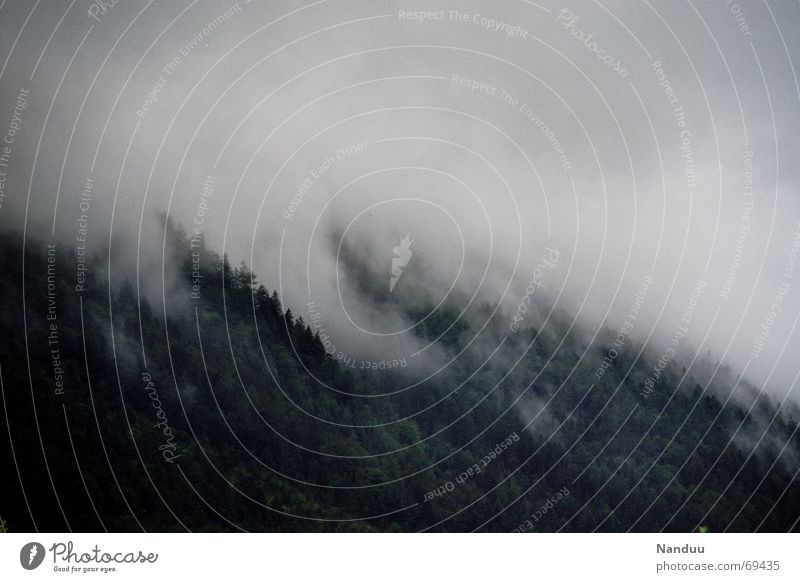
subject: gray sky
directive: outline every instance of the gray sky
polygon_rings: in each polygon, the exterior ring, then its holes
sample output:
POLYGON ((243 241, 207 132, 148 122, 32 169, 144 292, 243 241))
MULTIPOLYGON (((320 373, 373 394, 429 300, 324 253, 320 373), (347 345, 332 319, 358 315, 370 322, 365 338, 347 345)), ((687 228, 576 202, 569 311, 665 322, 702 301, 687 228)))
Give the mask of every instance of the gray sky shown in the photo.
POLYGON ((545 269, 532 302, 546 312, 554 303, 579 321, 589 339, 600 324, 616 330, 625 323, 643 279, 654 279, 631 333, 661 354, 679 334, 677 349, 687 361, 701 348, 781 394, 788 390, 800 360, 800 335, 794 325, 800 309, 798 163, 800 91, 792 64, 800 62, 800 5, 782 2, 417 2, 121 2, 104 12, 88 1, 34 3, 9 0, 0 8, 0 133, 15 128, 4 179, 0 229, 20 229, 27 216, 28 235, 74 246, 86 180, 93 180, 86 237, 103 252, 110 232, 133 242, 112 248, 116 275, 130 275, 142 223, 141 258, 145 280, 160 269, 161 247, 155 211, 166 210, 190 231, 197 218, 211 247, 245 261, 302 316, 311 298, 340 349, 365 357, 410 355, 420 348, 387 295, 394 247, 408 234, 413 254, 393 294, 434 304, 451 296, 463 306, 473 297, 515 312, 547 247, 559 249, 557 265, 545 269), (212 175, 213 195, 202 185, 212 175))

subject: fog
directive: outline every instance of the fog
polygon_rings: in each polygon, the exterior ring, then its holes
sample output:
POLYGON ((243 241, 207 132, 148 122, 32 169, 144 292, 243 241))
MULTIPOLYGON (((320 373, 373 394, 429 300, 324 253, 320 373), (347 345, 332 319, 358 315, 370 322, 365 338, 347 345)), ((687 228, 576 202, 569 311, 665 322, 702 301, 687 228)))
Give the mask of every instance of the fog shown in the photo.
POLYGON ((534 324, 533 314, 565 313, 589 346, 600 329, 622 330, 657 356, 671 350, 684 362, 706 353, 780 399, 792 389, 800 359, 799 310, 800 199, 798 195, 800 92, 792 61, 798 62, 800 11, 793 3, 572 2, 568 5, 526 2, 241 2, 228 5, 206 2, 156 4, 122 3, 100 10, 89 4, 6 2, 0 9, 0 132, 12 140, 6 152, 0 227, 71 249, 82 229, 90 251, 110 260, 112 281, 138 280, 150 300, 175 292, 177 281, 160 279, 176 264, 164 250, 161 211, 238 264, 244 260, 294 313, 328 332, 336 351, 361 359, 422 361, 424 352, 443 359, 445 350, 421 342, 413 328, 433 307, 451 306, 469 318, 487 304, 519 327, 534 324))

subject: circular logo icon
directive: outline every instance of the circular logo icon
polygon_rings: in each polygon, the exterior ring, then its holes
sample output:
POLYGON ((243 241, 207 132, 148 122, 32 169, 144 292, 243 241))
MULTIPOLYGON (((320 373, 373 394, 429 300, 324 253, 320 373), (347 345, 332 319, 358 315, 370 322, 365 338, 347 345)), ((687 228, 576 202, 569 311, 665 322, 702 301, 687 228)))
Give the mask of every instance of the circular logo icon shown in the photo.
POLYGON ((27 570, 32 570, 41 565, 45 557, 45 549, 42 544, 35 542, 30 542, 23 546, 20 552, 20 562, 23 568, 27 570))

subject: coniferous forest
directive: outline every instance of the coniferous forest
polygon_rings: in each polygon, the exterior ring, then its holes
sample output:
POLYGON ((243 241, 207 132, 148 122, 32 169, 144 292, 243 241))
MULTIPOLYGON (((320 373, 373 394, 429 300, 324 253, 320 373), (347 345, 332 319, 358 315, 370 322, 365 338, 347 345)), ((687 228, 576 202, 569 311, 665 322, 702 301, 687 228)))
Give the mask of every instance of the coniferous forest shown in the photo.
MULTIPOLYGON (((133 275, 108 278, 103 256, 88 257, 85 288, 74 291, 75 252, 5 234, 0 241, 0 320, 2 376, 2 484, 0 517, 9 531, 297 531, 346 532, 475 531, 712 531, 787 531, 798 529, 800 486, 795 478, 798 460, 797 411, 778 404, 721 368, 711 382, 697 377, 676 360, 666 368, 645 399, 641 383, 653 368, 653 358, 632 343, 625 346, 599 379, 594 375, 611 341, 590 350, 557 318, 544 329, 525 327, 502 346, 513 360, 486 360, 479 345, 463 351, 471 326, 443 307, 414 332, 426 338, 440 337, 449 355, 462 353, 442 374, 412 388, 398 371, 354 369, 328 355, 315 327, 284 307, 271 281, 261 281, 245 264, 235 267, 204 245, 195 255, 184 231, 167 223, 164 240, 178 264, 179 277, 160 302, 146 298, 133 275), (191 298, 199 278, 203 299, 191 298)), ((488 328, 507 326, 508 315, 495 311, 488 328)), ((692 370, 714 369, 711 361, 694 363, 692 370)))

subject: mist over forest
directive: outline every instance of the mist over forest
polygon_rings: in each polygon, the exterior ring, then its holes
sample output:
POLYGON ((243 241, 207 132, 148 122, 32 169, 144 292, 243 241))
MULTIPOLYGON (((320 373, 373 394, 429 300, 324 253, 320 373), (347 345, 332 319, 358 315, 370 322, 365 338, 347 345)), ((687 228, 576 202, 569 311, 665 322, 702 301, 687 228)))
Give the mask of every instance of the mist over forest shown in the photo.
POLYGON ((798 531, 800 304, 800 176, 797 163, 800 90, 796 74, 800 13, 793 3, 515 2, 393 2, 242 0, 228 4, 189 0, 181 3, 0 4, 0 249, 2 418, 0 525, 13 531, 798 531))

